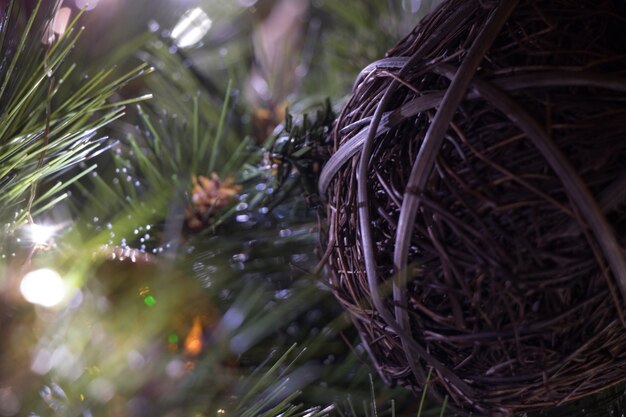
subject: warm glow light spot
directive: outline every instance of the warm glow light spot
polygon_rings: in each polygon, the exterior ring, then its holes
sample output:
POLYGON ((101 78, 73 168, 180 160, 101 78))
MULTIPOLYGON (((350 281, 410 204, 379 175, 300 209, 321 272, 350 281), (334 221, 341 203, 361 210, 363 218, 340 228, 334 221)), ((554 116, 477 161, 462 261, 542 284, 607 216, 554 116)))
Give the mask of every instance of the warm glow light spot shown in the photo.
POLYGON ((59 274, 53 270, 44 268, 28 272, 22 280, 20 286, 20 290, 23 296, 28 302, 41 305, 45 307, 52 307, 60 303, 66 295, 66 287, 65 283, 59 274))
POLYGON ((212 26, 212 21, 204 11, 200 8, 194 8, 186 12, 172 30, 171 35, 177 46, 182 48, 189 47, 199 42, 206 34, 212 26))
POLYGON ((185 340, 184 346, 186 351, 189 355, 196 356, 200 354, 202 350, 203 345, 202 340, 202 336, 203 330, 202 321, 200 316, 195 316, 192 327, 189 332, 185 340))
POLYGON ((186 351, 190 354, 195 356, 199 354, 201 351, 202 347, 202 343, 200 339, 192 339, 187 341, 186 346, 186 351))

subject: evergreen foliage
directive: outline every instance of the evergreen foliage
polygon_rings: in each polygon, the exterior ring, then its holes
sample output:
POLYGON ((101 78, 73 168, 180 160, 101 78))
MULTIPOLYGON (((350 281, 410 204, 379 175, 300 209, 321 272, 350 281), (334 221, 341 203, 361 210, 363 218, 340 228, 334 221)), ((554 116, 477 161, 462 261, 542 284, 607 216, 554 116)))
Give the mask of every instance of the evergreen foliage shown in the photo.
POLYGON ((145 64, 123 75, 114 75, 112 70, 103 70, 72 91, 65 87, 73 79, 76 66, 68 63, 68 57, 82 30, 76 28, 76 18, 60 37, 46 45, 41 42, 47 36, 54 9, 54 2, 38 2, 28 17, 23 2, 10 1, 2 18, 2 33, 0 37, 0 53, 3 59, 0 71, 2 82, 0 89, 0 201, 3 206, 2 222, 12 230, 27 218, 46 210, 67 196, 62 191, 91 170, 86 168, 52 184, 50 180, 89 158, 106 147, 105 141, 97 136, 97 131, 123 115, 124 105, 141 100, 137 99, 116 102, 110 100, 116 91, 147 70, 145 64), (48 181, 37 193, 37 183, 48 181))

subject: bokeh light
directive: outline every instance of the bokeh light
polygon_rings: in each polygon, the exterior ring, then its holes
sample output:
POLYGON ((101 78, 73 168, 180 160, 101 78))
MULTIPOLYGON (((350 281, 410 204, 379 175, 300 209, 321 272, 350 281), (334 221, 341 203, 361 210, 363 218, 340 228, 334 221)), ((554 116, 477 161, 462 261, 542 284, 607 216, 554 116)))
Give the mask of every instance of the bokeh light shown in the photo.
POLYGON ((80 10, 84 9, 88 11, 94 9, 98 4, 100 0, 75 0, 75 4, 77 8, 82 9, 80 10))
POLYGON ((0 416, 12 416, 17 415, 20 410, 21 406, 20 402, 18 397, 11 387, 7 387, 3 388, 0 388, 0 416))
POLYGON ((54 236, 56 228, 52 226, 48 226, 39 224, 30 224, 26 226, 26 232, 30 241, 35 244, 40 245, 45 245, 49 244, 50 240, 54 236))
POLYGON ((146 306, 151 307, 155 305, 156 303, 156 298, 150 295, 144 298, 144 302, 146 306))
POLYGON ((58 35, 61 35, 65 33, 71 17, 71 9, 67 7, 61 7, 56 13, 53 20, 52 25, 53 32, 58 35))
POLYGON ((66 292, 66 287, 65 283, 59 274, 54 270, 46 268, 42 268, 27 273, 23 278, 20 285, 20 290, 23 296, 28 302, 46 307, 52 307, 59 304, 65 296, 66 292))
POLYGON ((212 21, 206 13, 200 8, 193 8, 195 9, 188 10, 181 18, 171 32, 171 36, 178 47, 184 48, 192 46, 200 42, 212 26, 212 21))

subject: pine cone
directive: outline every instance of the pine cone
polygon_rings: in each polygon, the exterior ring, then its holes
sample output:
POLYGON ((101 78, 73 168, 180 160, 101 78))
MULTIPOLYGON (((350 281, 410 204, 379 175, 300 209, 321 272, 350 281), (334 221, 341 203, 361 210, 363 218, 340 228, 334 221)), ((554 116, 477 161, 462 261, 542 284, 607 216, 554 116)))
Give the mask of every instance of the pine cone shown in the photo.
POLYGON ((231 203, 233 199, 241 190, 241 186, 234 184, 234 179, 231 177, 222 181, 216 173, 212 173, 210 179, 204 176, 192 176, 192 189, 191 204, 187 207, 185 215, 186 221, 186 226, 192 231, 198 231, 203 229, 210 224, 215 214, 218 210, 231 203))

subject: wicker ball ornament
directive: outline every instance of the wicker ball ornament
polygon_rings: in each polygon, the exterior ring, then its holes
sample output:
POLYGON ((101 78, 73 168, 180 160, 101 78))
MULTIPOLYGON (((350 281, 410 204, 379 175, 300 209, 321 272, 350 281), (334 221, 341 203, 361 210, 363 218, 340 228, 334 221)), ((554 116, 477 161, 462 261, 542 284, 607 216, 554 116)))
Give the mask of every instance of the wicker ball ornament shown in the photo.
POLYGON ((447 0, 383 58, 364 69, 355 82, 353 94, 338 119, 333 132, 334 153, 323 169, 318 187, 327 200, 328 217, 327 266, 335 295, 352 317, 375 367, 385 380, 421 392, 430 371, 429 392, 440 398, 447 395, 460 407, 487 415, 503 415, 560 405, 595 393, 626 380, 626 9, 624 1, 546 0, 447 0))

